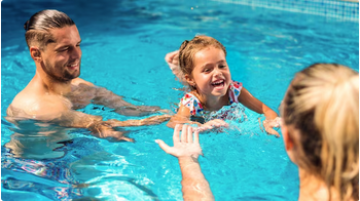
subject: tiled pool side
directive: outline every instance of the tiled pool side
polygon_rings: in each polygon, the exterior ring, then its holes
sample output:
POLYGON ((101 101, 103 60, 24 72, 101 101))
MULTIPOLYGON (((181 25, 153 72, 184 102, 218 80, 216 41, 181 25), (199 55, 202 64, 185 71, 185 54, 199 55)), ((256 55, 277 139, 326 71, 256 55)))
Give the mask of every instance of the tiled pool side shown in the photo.
POLYGON ((216 1, 233 3, 251 6, 256 7, 263 7, 273 9, 286 10, 286 11, 306 13, 325 16, 327 17, 336 18, 348 21, 359 21, 359 1, 351 1, 329 0, 216 0, 216 1))

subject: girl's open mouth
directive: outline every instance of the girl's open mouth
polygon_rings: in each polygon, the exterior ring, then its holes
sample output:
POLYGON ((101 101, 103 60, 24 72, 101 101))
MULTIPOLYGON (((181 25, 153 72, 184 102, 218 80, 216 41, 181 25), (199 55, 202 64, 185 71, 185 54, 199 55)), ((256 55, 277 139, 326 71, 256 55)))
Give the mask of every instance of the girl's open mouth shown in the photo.
POLYGON ((218 88, 220 88, 224 87, 225 81, 223 80, 217 80, 213 82, 212 81, 211 85, 216 88, 220 87, 218 88))

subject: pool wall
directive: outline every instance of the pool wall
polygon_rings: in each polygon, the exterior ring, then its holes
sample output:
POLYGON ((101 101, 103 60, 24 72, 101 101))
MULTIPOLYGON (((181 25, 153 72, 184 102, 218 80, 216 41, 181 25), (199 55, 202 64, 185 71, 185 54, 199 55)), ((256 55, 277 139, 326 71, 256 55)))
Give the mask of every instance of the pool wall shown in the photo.
POLYGON ((324 16, 349 21, 354 21, 359 22, 359 1, 350 1, 328 0, 215 0, 222 2, 228 2, 245 5, 256 7, 263 7, 273 9, 284 10, 294 12, 298 12, 324 16))

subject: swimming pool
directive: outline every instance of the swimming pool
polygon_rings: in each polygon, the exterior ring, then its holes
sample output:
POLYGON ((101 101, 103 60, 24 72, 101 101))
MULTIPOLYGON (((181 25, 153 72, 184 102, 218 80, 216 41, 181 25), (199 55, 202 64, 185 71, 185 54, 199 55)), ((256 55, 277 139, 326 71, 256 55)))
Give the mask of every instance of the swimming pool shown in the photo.
MULTIPOLYGON (((320 16, 213 1, 200 1, 195 3, 187 1, 116 1, 108 0, 95 2, 79 1, 70 3, 59 0, 51 3, 18 1, 2 2, 2 88, 1 111, 2 117, 6 116, 6 109, 16 94, 24 88, 35 72, 35 66, 31 60, 24 38, 23 24, 31 15, 39 10, 53 8, 67 13, 76 23, 82 39, 82 78, 116 92, 135 104, 157 105, 167 109, 172 109, 182 96, 181 85, 177 82, 164 61, 165 54, 178 48, 183 40, 190 39, 197 34, 206 34, 215 38, 224 44, 228 52, 227 60, 234 80, 241 81, 248 90, 272 108, 276 110, 294 73, 314 62, 337 62, 358 70, 359 62, 359 23, 320 16)), ((131 136, 137 143, 110 142, 90 136, 86 130, 65 130, 61 128, 24 122, 25 131, 20 131, 2 118, 1 140, 2 150, 2 200, 56 200, 96 198, 102 200, 181 200, 181 175, 176 158, 162 152, 154 140, 159 138, 172 145, 172 130, 163 124, 132 129, 131 136), (29 141, 28 153, 18 153, 15 158, 4 145, 15 140, 29 141), (63 144, 53 144, 60 140, 63 144), (36 142, 39 147, 32 147, 36 142)), ((297 200, 298 190, 298 180, 297 169, 289 160, 284 150, 282 140, 261 132, 257 118, 261 116, 245 109, 246 118, 239 116, 230 122, 231 128, 222 133, 212 133, 201 135, 201 143, 205 157, 200 159, 202 169, 217 200, 297 200)), ((109 118, 128 119, 106 108, 90 105, 80 111, 109 118)))

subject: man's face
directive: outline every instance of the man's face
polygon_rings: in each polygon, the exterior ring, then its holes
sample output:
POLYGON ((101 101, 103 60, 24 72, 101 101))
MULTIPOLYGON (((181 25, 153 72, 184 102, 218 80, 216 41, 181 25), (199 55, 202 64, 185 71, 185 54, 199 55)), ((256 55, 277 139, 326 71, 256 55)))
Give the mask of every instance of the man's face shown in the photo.
POLYGON ((80 45, 81 39, 77 27, 74 25, 70 26, 66 26, 62 28, 55 28, 50 30, 50 33, 55 42, 47 44, 43 51, 41 51, 41 66, 46 73, 51 77, 59 81, 69 81, 79 76, 80 74, 80 64, 82 52, 81 53, 80 45))

